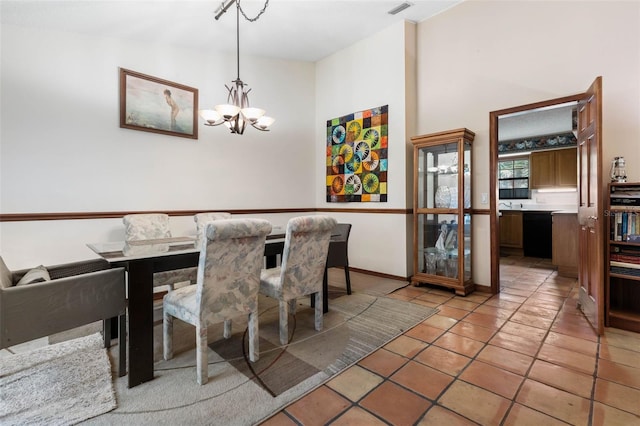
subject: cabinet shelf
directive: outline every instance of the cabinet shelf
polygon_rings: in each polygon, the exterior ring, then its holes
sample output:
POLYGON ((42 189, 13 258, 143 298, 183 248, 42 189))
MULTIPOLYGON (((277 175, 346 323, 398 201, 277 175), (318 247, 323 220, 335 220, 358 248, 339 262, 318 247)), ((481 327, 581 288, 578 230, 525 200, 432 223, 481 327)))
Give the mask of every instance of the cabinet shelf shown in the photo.
POLYGON ((609 240, 610 245, 619 245, 623 246, 640 247, 640 243, 635 242, 621 241, 609 240))
POLYGON ((432 284, 453 289, 456 294, 464 296, 475 289, 471 272, 471 147, 475 134, 467 129, 458 129, 451 131, 412 137, 414 152, 414 175, 413 274, 410 281, 415 285, 421 284, 432 284))
POLYGON ((634 281, 640 281, 640 276, 629 275, 625 274, 611 272, 609 273, 610 277, 619 278, 634 281))
POLYGON ((628 310, 622 310, 612 309, 609 313, 609 325, 612 327, 623 329, 640 333, 640 315, 636 312, 628 310))

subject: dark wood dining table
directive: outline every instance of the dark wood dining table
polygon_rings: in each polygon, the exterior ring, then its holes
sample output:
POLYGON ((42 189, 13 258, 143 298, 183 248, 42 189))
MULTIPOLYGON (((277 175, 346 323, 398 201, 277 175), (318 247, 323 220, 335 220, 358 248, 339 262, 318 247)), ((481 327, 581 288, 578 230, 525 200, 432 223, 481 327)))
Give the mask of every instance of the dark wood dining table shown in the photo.
MULTIPOLYGON (((193 267, 198 265, 200 250, 196 246, 196 239, 189 237, 177 237, 127 243, 117 242, 86 244, 89 248, 108 261, 114 267, 124 267, 128 274, 127 284, 128 290, 128 386, 130 388, 154 379, 153 326, 153 273, 193 267)), ((266 265, 268 268, 277 266, 277 256, 282 254, 284 246, 284 234, 272 234, 267 237, 265 248, 266 265)), ((324 313, 328 312, 328 289, 325 269, 325 278, 323 282, 324 313)))

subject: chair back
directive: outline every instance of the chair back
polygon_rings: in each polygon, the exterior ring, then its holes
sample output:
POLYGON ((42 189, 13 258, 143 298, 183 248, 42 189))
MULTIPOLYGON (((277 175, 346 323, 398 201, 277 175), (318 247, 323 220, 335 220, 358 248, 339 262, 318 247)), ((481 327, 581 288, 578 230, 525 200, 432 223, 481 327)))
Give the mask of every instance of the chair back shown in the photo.
POLYGON ((261 219, 231 219, 220 221, 206 223, 206 243, 201 246, 197 277, 196 304, 200 319, 204 321, 216 318, 227 318, 239 313, 248 314, 257 309, 260 274, 263 264, 266 236, 271 232, 272 226, 268 221, 261 219))
POLYGON ((328 254, 327 261, 327 267, 339 267, 348 265, 348 241, 352 224, 338 223, 332 232, 330 243, 331 245, 331 249, 328 254))
POLYGON ((321 291, 331 233, 336 224, 336 220, 328 216, 306 216, 296 217, 289 220, 287 226, 281 265, 281 289, 284 300, 288 300, 321 291))
POLYGON ((230 219, 232 218, 231 213, 225 212, 206 212, 202 213, 198 213, 194 215, 194 220, 196 224, 197 235, 198 243, 203 240, 204 240, 203 235, 205 231, 207 223, 212 221, 219 220, 230 219))
POLYGON ((150 239, 169 238, 171 235, 169 224, 169 217, 167 214, 155 213, 150 214, 130 214, 123 217, 123 222, 125 226, 125 241, 132 241, 150 239))

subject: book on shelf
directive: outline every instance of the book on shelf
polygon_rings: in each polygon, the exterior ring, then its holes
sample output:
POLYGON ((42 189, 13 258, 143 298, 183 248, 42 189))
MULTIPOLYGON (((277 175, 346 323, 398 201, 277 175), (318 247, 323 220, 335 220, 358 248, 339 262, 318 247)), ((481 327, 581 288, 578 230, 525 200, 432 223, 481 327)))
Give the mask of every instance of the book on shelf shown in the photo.
POLYGON ((610 196, 610 204, 613 209, 614 206, 631 207, 640 207, 640 185, 630 185, 628 186, 612 186, 610 196))
POLYGON ((640 264, 629 263, 627 262, 623 262, 611 260, 610 263, 611 266, 630 269, 636 269, 640 270, 640 264))
POLYGON ((613 266, 613 264, 610 268, 610 272, 614 274, 625 275, 633 276, 636 277, 640 277, 640 269, 638 269, 623 267, 613 266))
POLYGON ((620 245, 613 243, 611 247, 611 251, 614 252, 626 254, 640 254, 640 246, 634 245, 620 245))
POLYGON ((625 211, 640 212, 640 205, 636 206, 615 205, 611 204, 609 208, 609 210, 614 212, 619 211, 625 211))
POLYGON ((621 186, 613 185, 611 187, 611 192, 609 195, 609 202, 611 210, 622 209, 630 209, 640 211, 640 185, 631 184, 633 185, 625 185, 621 186))
POLYGON ((628 241, 637 242, 640 231, 640 212, 618 211, 614 211, 610 223, 610 239, 613 241, 628 241))
POLYGON ((629 255, 614 253, 610 254, 610 261, 615 261, 629 263, 636 264, 640 265, 640 256, 629 255))

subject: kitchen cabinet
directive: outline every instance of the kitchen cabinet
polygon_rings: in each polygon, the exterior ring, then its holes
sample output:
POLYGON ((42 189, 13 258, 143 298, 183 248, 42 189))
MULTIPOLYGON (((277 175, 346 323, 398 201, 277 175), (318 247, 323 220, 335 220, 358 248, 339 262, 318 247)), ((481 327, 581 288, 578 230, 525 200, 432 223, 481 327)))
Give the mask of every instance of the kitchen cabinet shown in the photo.
POLYGON ((575 278, 578 278, 578 224, 577 213, 569 212, 552 212, 552 264, 557 267, 558 275, 575 278))
POLYGON ((411 137, 414 150, 414 188, 413 259, 414 271, 410 281, 415 285, 422 283, 437 285, 453 289, 457 295, 465 296, 475 289, 471 271, 471 252, 472 248, 471 231, 472 212, 471 207, 471 148, 475 133, 465 128, 419 136, 411 137))
POLYGON ((576 148, 568 148, 564 149, 534 152, 530 155, 530 189, 536 189, 561 188, 577 188, 577 157, 576 148))
POLYGON ((640 332, 640 199, 640 183, 611 183, 609 187, 609 195, 607 205, 607 226, 608 236, 607 241, 605 276, 605 326, 640 332), (619 198, 621 205, 613 201, 611 195, 624 192, 628 194, 636 193, 629 198, 619 198))
POLYGON ((499 220, 500 234, 500 246, 503 247, 522 249, 523 247, 523 229, 522 212, 518 211, 506 211, 501 211, 501 216, 499 220))

